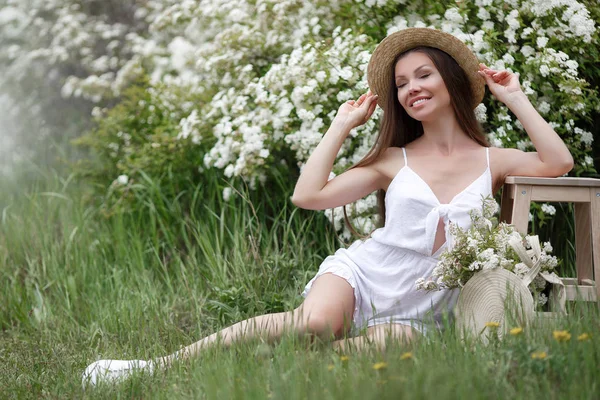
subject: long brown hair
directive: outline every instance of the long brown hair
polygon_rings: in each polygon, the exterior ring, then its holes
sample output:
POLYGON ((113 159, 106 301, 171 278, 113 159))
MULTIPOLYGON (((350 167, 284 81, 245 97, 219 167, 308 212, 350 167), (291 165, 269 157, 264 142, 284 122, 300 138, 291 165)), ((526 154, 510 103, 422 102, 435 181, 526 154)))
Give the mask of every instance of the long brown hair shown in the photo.
MULTIPOLYGON (((389 81, 387 101, 380 126, 380 130, 372 147, 360 161, 349 169, 370 165, 379 158, 388 147, 402 147, 423 135, 423 127, 421 122, 409 116, 397 100, 397 90, 394 77, 396 64, 402 58, 412 52, 422 52, 430 58, 443 79, 450 96, 450 101, 460 127, 469 137, 481 145, 486 147, 490 146, 476 117, 472 105, 472 95, 468 78, 464 71, 451 56, 439 49, 422 46, 407 51, 399 55, 395 60, 389 73, 389 81)), ((379 189, 377 195, 377 199, 379 219, 379 226, 384 226, 386 217, 385 200, 385 190, 379 189)), ((352 226, 347 215, 346 206, 343 206, 345 222, 353 234, 361 236, 352 226)))

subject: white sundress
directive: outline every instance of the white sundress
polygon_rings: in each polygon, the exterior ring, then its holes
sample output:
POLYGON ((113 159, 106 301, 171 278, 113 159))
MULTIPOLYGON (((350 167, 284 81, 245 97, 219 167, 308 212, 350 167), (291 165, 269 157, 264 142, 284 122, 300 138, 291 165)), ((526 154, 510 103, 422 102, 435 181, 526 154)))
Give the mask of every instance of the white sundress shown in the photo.
POLYGON ((425 334, 432 325, 439 328, 444 314, 450 315, 459 293, 458 289, 427 292, 423 290, 416 291, 415 281, 419 278, 431 276, 433 268, 437 265, 438 258, 445 248, 452 248, 452 239, 449 229, 449 221, 467 229, 471 224, 469 210, 482 207, 482 196, 492 195, 492 180, 489 158, 489 148, 486 147, 487 167, 482 174, 448 203, 440 203, 428 184, 409 166, 405 148, 402 147, 405 164, 390 183, 385 197, 386 213, 385 226, 374 231, 369 239, 356 241, 348 248, 339 249, 324 260, 314 278, 309 281, 302 294, 306 298, 315 279, 326 273, 331 273, 346 279, 354 290, 355 306, 353 317, 353 332, 362 328, 390 322, 410 325, 425 334), (446 242, 432 255, 433 247, 440 218, 444 221, 446 242))

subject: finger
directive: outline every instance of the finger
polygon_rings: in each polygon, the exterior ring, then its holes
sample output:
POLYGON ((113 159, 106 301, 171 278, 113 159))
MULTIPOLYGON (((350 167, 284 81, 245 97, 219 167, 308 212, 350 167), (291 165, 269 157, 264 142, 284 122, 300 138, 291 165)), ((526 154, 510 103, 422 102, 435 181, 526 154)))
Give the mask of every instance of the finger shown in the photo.
POLYGON ((373 113, 377 105, 376 101, 375 103, 371 103, 365 114, 365 116, 362 122, 362 124, 366 123, 369 120, 373 113))
POLYGON ((486 73, 482 71, 478 71, 478 74, 484 78, 486 84, 489 86, 490 82, 494 82, 493 81, 490 77, 490 76, 486 74, 486 73))
POLYGON ((492 77, 496 83, 497 82, 505 81, 507 78, 510 79, 510 74, 506 71, 502 71, 501 72, 494 74, 492 77))
POLYGON ((376 109, 378 104, 377 102, 377 98, 375 98, 375 99, 371 105, 370 106, 367 113, 367 120, 370 119, 376 109))
POLYGON ((512 76, 508 76, 504 78, 499 81, 500 84, 504 85, 508 85, 510 82, 512 78, 510 77, 512 76))
POLYGON ((491 71, 496 71, 494 70, 486 65, 486 64, 481 63, 479 64, 480 70, 483 70, 484 72, 491 71))
POLYGON ((367 106, 364 106, 368 108, 373 104, 374 101, 375 103, 378 97, 379 96, 373 95, 372 95, 367 98, 367 99, 368 100, 363 103, 367 106))
POLYGON ((371 104, 368 111, 368 117, 370 117, 373 113, 377 106, 377 96, 374 96, 375 98, 373 102, 371 104))
POLYGON ((371 92, 370 94, 364 95, 365 96, 362 100, 361 102, 361 106, 366 103, 366 104, 370 104, 370 103, 375 95, 374 96, 371 92))

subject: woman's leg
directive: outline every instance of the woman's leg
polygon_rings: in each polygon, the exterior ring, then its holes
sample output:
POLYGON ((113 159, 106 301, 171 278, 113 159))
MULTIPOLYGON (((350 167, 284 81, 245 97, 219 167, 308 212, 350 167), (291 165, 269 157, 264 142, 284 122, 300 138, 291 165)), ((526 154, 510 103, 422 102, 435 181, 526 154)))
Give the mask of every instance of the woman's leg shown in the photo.
POLYGON ((367 331, 366 335, 347 339, 338 340, 333 343, 333 347, 343 351, 347 351, 350 349, 362 349, 369 345, 375 344, 376 348, 382 351, 386 348, 386 340, 399 340, 407 345, 419 337, 421 333, 409 325, 399 324, 387 324, 381 324, 369 327, 367 331))
POLYGON ((196 355, 209 346, 220 344, 227 346, 237 341, 249 340, 260 337, 270 341, 279 339, 288 329, 301 335, 308 334, 328 338, 332 335, 339 335, 350 327, 353 315, 354 303, 354 293, 352 288, 346 280, 332 274, 325 274, 316 279, 307 297, 301 306, 294 311, 259 316, 237 323, 214 334, 210 335, 187 347, 171 355, 160 357, 148 362, 141 360, 99 360, 89 365, 83 373, 82 382, 84 386, 89 384, 94 385, 101 381, 108 382, 114 382, 127 378, 135 370, 152 370, 156 367, 168 367, 176 359, 182 359, 196 355))
POLYGON ((159 365, 169 366, 173 360, 187 358, 196 355, 206 348, 216 344, 228 346, 235 342, 250 340, 258 337, 270 342, 277 340, 287 331, 292 331, 300 335, 315 335, 325 339, 335 336, 339 337, 349 328, 352 322, 355 299, 353 289, 346 280, 333 274, 328 273, 322 275, 315 280, 307 297, 300 307, 292 311, 263 315, 244 320, 200 340, 170 355, 153 360, 159 365))

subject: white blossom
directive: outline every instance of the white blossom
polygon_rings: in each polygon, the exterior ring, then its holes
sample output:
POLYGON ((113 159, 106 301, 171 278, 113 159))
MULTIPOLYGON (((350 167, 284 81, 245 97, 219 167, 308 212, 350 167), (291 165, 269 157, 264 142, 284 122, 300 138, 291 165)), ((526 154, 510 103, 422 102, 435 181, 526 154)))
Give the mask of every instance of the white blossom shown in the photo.
POLYGON ((537 301, 540 306, 542 306, 546 304, 548 300, 547 296, 543 293, 539 293, 537 301))
POLYGON ((118 184, 123 185, 127 185, 129 181, 129 177, 127 175, 123 174, 121 175, 119 175, 116 181, 117 181, 118 184))
POLYGON ((223 198, 224 201, 227 202, 230 200, 232 192, 232 188, 230 187, 225 187, 223 190, 222 194, 223 198))
POLYGON ((541 208, 544 213, 550 215, 555 215, 556 211, 555 207, 546 203, 545 203, 541 205, 541 208))
POLYGON ((515 59, 514 58, 511 54, 507 53, 502 57, 502 59, 506 65, 510 65, 514 64, 515 59))
POLYGON ((471 263, 468 268, 472 271, 475 271, 483 269, 483 264, 479 261, 475 261, 471 263))
POLYGON ((535 49, 528 45, 524 45, 521 49, 521 52, 524 56, 528 58, 535 54, 535 49))
POLYGON ((547 114, 550 110, 550 104, 545 101, 543 101, 538 104, 538 111, 543 114, 547 114))
POLYGON ((417 290, 421 290, 424 289, 425 285, 425 279, 424 278, 420 278, 415 281, 416 288, 417 290))
POLYGON ((490 19, 491 18, 490 15, 489 11, 485 8, 484 7, 480 7, 479 9, 478 7, 477 17, 484 21, 486 21, 490 19))
POLYGON ((577 127, 574 128, 574 133, 579 136, 579 140, 586 145, 590 146, 592 143, 594 139, 593 135, 591 132, 583 130, 577 127))
POLYGON ((487 109, 483 103, 481 103, 474 109, 477 120, 481 123, 485 123, 487 120, 487 109))
POLYGON ((543 36, 541 36, 536 39, 536 43, 538 48, 542 48, 545 47, 548 42, 548 38, 543 36))

